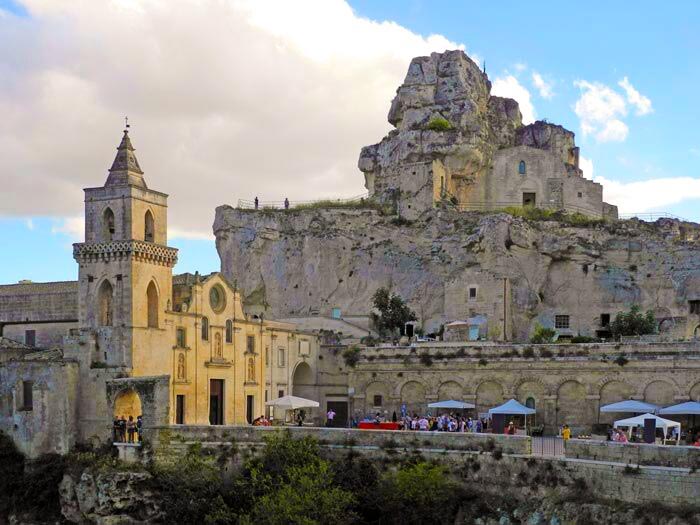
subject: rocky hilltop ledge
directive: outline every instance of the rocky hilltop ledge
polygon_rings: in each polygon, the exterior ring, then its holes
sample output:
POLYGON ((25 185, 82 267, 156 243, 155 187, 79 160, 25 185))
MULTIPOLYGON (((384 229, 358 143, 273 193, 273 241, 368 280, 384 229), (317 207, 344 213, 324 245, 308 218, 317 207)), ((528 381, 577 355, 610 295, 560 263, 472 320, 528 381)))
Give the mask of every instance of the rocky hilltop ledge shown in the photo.
POLYGON ((667 219, 651 224, 635 221, 617 221, 617 208, 602 201, 602 186, 582 177, 573 133, 560 126, 541 121, 523 127, 518 104, 514 100, 491 96, 489 78, 460 50, 413 59, 387 116, 395 128, 377 144, 363 148, 358 160, 370 197, 341 207, 321 203, 288 210, 217 208, 214 230, 223 273, 243 291, 248 309, 276 317, 340 316, 368 316, 373 291, 386 285, 409 301, 427 333, 452 320, 481 319, 480 337, 525 340, 536 322, 553 327, 555 316, 566 315, 568 327, 560 326, 560 335, 597 335, 606 328, 606 317, 634 305, 654 309, 662 329, 687 338, 700 323, 700 318, 689 316, 689 301, 700 300, 700 250, 694 242, 698 225, 667 219))

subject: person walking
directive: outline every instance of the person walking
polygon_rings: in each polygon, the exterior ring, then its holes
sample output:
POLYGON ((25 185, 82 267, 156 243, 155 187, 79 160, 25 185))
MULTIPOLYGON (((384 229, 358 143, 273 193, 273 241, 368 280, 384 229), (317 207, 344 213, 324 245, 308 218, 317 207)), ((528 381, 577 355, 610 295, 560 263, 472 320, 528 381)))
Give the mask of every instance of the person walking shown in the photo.
POLYGON ((288 198, 285 198, 284 203, 285 210, 289 209, 289 203, 290 205, 288 198))
POLYGON ((118 442, 119 440, 119 428, 120 424, 118 416, 115 416, 113 422, 113 427, 112 431, 113 435, 113 442, 118 442))
POLYGON ((327 427, 333 427, 333 424, 336 413, 335 412, 331 407, 327 412, 326 417, 327 417, 326 424, 327 427))
POLYGON ((142 420, 142 415, 138 415, 140 416, 137 416, 136 424, 136 428, 138 435, 138 442, 142 442, 142 429, 143 425, 142 420))
POLYGON ((257 195, 254 200, 254 208, 257 210, 259 207, 259 201, 257 195))

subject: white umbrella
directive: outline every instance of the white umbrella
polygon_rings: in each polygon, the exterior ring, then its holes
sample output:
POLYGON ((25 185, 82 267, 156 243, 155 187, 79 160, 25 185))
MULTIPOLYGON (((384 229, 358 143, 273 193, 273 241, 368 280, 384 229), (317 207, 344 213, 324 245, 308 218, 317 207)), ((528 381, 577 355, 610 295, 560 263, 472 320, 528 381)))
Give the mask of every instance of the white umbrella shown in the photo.
POLYGON ((319 407, 319 403, 315 401, 290 395, 288 395, 266 402, 266 406, 271 406, 287 410, 294 410, 302 408, 312 408, 319 407))
POLYGON ((670 427, 678 427, 677 442, 680 440, 680 433, 681 427, 680 423, 660 417, 650 413, 645 414, 613 422, 615 427, 627 427, 630 429, 639 426, 644 426, 647 419, 655 419, 655 428, 663 428, 665 438, 667 430, 670 427))
POLYGON ((692 401, 686 402, 664 408, 660 409, 659 412, 661 414, 674 415, 672 414, 681 415, 693 415, 700 414, 700 402, 692 401))
POLYGON ((626 412, 635 413, 652 413, 657 411, 659 407, 656 405, 636 400, 626 400, 602 406, 599 412, 618 412, 622 413, 626 412))
POLYGON ((428 404, 428 408, 449 409, 468 409, 475 408, 476 405, 465 402, 454 400, 447 400, 443 401, 440 401, 428 404))

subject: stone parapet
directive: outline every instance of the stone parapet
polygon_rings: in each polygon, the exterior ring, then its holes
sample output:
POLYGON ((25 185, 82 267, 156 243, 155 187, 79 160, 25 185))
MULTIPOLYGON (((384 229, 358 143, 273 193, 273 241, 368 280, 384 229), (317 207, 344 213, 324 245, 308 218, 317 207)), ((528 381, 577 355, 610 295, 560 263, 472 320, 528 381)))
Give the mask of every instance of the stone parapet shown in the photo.
POLYGON ((123 260, 129 259, 172 267, 177 263, 177 249, 145 241, 127 240, 123 241, 117 241, 94 243, 74 243, 73 248, 73 257, 79 264, 102 261, 123 260))
POLYGON ((570 439, 565 444, 565 454, 567 458, 593 460, 635 465, 652 465, 668 467, 700 468, 700 448, 691 446, 679 446, 638 443, 627 443, 605 442, 575 439, 570 439))
POLYGON ((263 443, 266 437, 287 431, 295 438, 312 437, 327 445, 371 447, 402 449, 423 448, 451 450, 476 451, 500 449, 507 454, 531 454, 531 438, 527 436, 513 436, 489 434, 409 431, 361 430, 357 429, 312 427, 195 426, 174 426, 156 426, 149 429, 154 450, 176 443, 196 443, 216 445, 223 443, 263 443))

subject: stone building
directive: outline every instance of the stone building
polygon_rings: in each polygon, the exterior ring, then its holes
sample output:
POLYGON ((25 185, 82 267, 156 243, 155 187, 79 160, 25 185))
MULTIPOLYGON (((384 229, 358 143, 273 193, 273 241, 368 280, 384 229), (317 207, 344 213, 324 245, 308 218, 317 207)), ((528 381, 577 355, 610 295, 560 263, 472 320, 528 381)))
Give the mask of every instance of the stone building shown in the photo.
MULTIPOLYGON (((391 419, 393 412, 400 414, 403 405, 409 414, 430 412, 427 406, 431 402, 450 399, 467 401, 477 406, 471 414, 487 415, 488 409, 514 398, 537 411, 530 423, 543 426, 546 434, 556 433, 563 424, 570 425, 575 433, 589 433, 598 424, 609 424, 625 414, 600 413, 600 406, 628 399, 639 399, 662 407, 689 400, 700 400, 700 347, 697 342, 687 343, 578 344, 558 345, 501 345, 464 343, 439 343, 420 344, 412 347, 387 347, 363 348, 359 362, 350 370, 349 383, 355 393, 352 398, 353 414, 358 417, 379 412, 391 419)), ((692 422, 685 417, 684 426, 692 422)))
POLYGON ((579 165, 579 148, 575 145, 573 132, 541 120, 523 127, 517 101, 490 95, 491 84, 486 75, 463 51, 447 51, 413 59, 403 84, 398 89, 387 118, 395 127, 380 143, 362 148, 359 163, 370 198, 395 206, 401 216, 413 220, 426 210, 444 203, 466 210, 493 210, 516 206, 528 206, 581 213, 587 216, 617 218, 617 208, 603 201, 603 187, 584 177, 579 165))
POLYGON ((37 283, 25 280, 16 284, 0 285, 0 336, 25 343, 31 347, 35 346, 45 348, 60 346, 63 338, 70 329, 77 327, 78 319, 77 294, 77 281, 37 283))
POLYGON ((173 277, 172 270, 177 260, 177 250, 167 246, 167 195, 148 188, 126 129, 104 186, 85 189, 85 242, 74 244, 73 255, 79 266, 79 281, 60 283, 22 283, 0 287, 0 323, 8 337, 0 347, 0 429, 11 435, 30 456, 49 451, 66 452, 75 442, 108 439, 113 416, 143 416, 145 424, 246 424, 266 412, 265 401, 287 393, 302 393, 315 399, 326 393, 318 387, 319 340, 313 333, 298 330, 294 324, 278 322, 244 312, 239 291, 220 272, 205 276, 186 274, 173 277), (41 348, 61 346, 53 352, 41 348))

